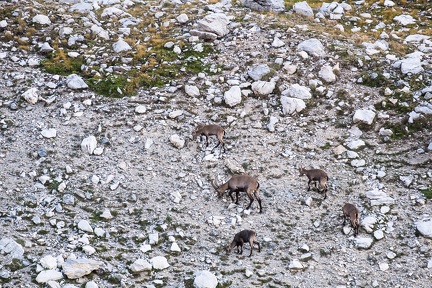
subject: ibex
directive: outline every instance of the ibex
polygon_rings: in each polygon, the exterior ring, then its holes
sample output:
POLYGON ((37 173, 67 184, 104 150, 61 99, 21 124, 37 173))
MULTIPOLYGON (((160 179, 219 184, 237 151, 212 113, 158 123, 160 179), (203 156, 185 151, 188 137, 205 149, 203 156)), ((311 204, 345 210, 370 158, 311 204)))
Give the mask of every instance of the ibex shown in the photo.
POLYGON ((360 212, 353 204, 347 203, 342 207, 343 216, 344 220, 343 224, 344 226, 346 222, 346 218, 349 217, 351 225, 354 230, 354 236, 358 235, 358 232, 360 224, 360 212))
POLYGON ((221 185, 217 185, 214 179, 211 183, 216 190, 219 197, 222 197, 224 192, 229 189, 229 195, 234 203, 234 199, 232 195, 233 192, 236 192, 236 204, 238 204, 239 192, 246 192, 250 200, 250 202, 246 209, 247 210, 250 208, 255 198, 259 202, 260 213, 262 213, 262 209, 261 200, 259 196, 259 184, 256 178, 246 175, 233 175, 229 181, 221 185))
POLYGON ((196 129, 192 134, 193 140, 195 140, 199 134, 201 140, 203 135, 204 136, 206 137, 206 148, 207 148, 209 144, 208 139, 209 136, 216 135, 219 142, 218 143, 211 151, 212 152, 221 144, 222 144, 222 148, 224 153, 225 153, 225 144, 223 140, 223 136, 225 135, 225 131, 222 127, 218 125, 211 124, 209 125, 199 125, 196 129))
POLYGON ((230 245, 228 245, 226 250, 228 254, 229 253, 231 252, 232 248, 236 247, 237 248, 237 252, 238 254, 242 254, 243 253, 243 249, 244 243, 245 243, 249 242, 251 251, 249 257, 251 257, 253 249, 254 243, 257 243, 258 247, 258 252, 260 252, 260 244, 257 240, 257 233, 251 230, 242 230, 242 231, 238 233, 235 235, 233 240, 230 245), (239 248, 240 246, 240 250, 239 252, 239 248))
POLYGON ((327 182, 329 178, 326 172, 320 169, 312 169, 308 170, 302 167, 303 168, 299 168, 300 176, 306 175, 309 179, 308 184, 308 191, 310 191, 311 182, 314 182, 315 188, 317 188, 319 193, 324 193, 324 200, 326 199, 327 195, 327 182), (317 182, 319 182, 319 189, 317 186, 317 182), (321 192, 320 188, 322 188, 323 189, 321 192))

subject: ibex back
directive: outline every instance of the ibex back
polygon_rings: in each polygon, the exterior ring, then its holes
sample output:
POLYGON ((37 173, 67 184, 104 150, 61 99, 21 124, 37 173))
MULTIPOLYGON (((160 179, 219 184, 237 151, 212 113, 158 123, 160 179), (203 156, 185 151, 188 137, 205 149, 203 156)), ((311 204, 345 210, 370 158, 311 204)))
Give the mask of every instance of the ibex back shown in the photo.
POLYGON ((211 181, 212 185, 216 190, 220 198, 227 189, 229 191, 229 195, 234 203, 234 199, 232 195, 233 192, 236 192, 236 204, 238 204, 239 192, 246 192, 250 200, 250 202, 246 209, 248 210, 251 206, 255 198, 259 202, 260 213, 262 213, 262 209, 261 200, 259 194, 259 184, 256 178, 246 175, 233 175, 229 181, 219 186, 215 182, 215 180, 211 181))
POLYGON ((209 125, 199 125, 196 129, 192 134, 193 140, 195 140, 199 134, 200 138, 203 136, 207 137, 206 138, 206 148, 207 148, 209 144, 208 139, 209 136, 216 135, 219 142, 218 143, 211 151, 212 153, 221 143, 222 145, 223 152, 225 152, 225 144, 223 140, 223 136, 225 135, 225 131, 222 127, 218 125, 211 124, 209 125))

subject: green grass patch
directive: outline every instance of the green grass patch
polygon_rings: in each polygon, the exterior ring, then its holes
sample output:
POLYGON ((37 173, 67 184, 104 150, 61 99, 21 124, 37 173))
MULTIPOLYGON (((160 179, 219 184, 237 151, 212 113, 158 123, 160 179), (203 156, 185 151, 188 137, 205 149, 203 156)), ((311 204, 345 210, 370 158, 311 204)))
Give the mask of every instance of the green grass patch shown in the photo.
POLYGON ((432 187, 424 190, 421 190, 421 193, 426 197, 424 198, 431 199, 432 199, 432 187))

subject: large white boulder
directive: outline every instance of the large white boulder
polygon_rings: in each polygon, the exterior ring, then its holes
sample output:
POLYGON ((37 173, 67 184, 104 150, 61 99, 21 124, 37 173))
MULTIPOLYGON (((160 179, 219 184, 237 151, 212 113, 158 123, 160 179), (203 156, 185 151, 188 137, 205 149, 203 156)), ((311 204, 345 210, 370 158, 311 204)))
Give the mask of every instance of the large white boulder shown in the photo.
POLYGON ((274 90, 276 86, 275 82, 269 81, 271 82, 263 81, 257 81, 253 83, 252 84, 252 90, 256 95, 260 95, 263 96, 271 94, 274 90))
POLYGON ((193 284, 195 288, 213 288, 217 287, 218 282, 216 276, 212 273, 209 271, 204 270, 202 271, 198 271, 195 276, 194 282, 193 284))
POLYGON ((293 9, 294 12, 301 15, 313 17, 314 15, 312 8, 310 7, 306 1, 302 1, 304 2, 298 2, 294 4, 293 9))
POLYGON ((353 121, 354 123, 358 123, 358 122, 366 124, 371 125, 376 115, 377 114, 373 111, 365 109, 360 109, 356 111, 353 117, 353 121))
POLYGON ((224 100, 227 105, 231 107, 240 104, 242 99, 241 90, 239 86, 232 86, 229 90, 224 93, 224 100))
POLYGON ((310 55, 312 56, 321 57, 325 56, 325 50, 323 44, 317 39, 313 38, 301 42, 297 47, 297 50, 306 52, 310 55))
POLYGON ((229 17, 222 13, 214 13, 206 16, 202 19, 197 21, 198 26, 198 30, 213 33, 219 36, 220 37, 222 37, 229 33, 229 30, 227 26, 230 22, 229 17))
POLYGON ((282 96, 280 102, 281 100, 282 109, 284 114, 286 115, 290 115, 292 114, 301 112, 306 106, 305 102, 301 99, 283 96, 282 96))

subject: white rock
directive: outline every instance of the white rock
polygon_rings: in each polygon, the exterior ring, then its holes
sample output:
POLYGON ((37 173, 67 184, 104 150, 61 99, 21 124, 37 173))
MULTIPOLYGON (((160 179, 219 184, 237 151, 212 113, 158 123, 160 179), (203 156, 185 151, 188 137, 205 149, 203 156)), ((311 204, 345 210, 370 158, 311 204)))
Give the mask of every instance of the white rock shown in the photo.
POLYGON ((63 279, 63 273, 55 270, 44 270, 40 272, 36 278, 36 282, 41 283, 45 283, 49 281, 54 281, 58 280, 63 279))
POLYGON ((373 242, 373 239, 369 237, 356 237, 354 240, 355 244, 357 248, 368 249, 370 248, 373 242))
POLYGON ((293 7, 293 11, 298 14, 309 17, 313 17, 314 15, 312 8, 310 7, 306 1, 302 1, 304 2, 299 2, 295 3, 293 7))
POLYGON ((182 115, 183 115, 183 111, 181 110, 173 110, 175 111, 171 111, 168 115, 169 118, 174 119, 182 115))
POLYGON ((347 151, 347 156, 350 160, 351 159, 359 158, 359 154, 353 151, 349 151, 351 150, 347 151))
POLYGON ((81 76, 80 76, 76 74, 70 74, 66 79, 66 81, 68 88, 75 90, 88 88, 88 86, 84 81, 81 76))
POLYGON ((33 105, 37 103, 38 99, 38 92, 39 92, 37 88, 30 88, 21 95, 28 103, 33 104, 33 105))
POLYGON ((144 252, 144 253, 148 251, 151 251, 151 245, 147 244, 143 244, 140 248, 140 251, 144 252))
POLYGON ((320 78, 329 83, 337 81, 336 80, 336 76, 333 71, 333 69, 331 66, 327 65, 326 65, 322 67, 319 72, 318 75, 320 78))
POLYGON ((270 116, 270 120, 268 125, 267 126, 267 127, 270 132, 274 132, 275 130, 275 129, 274 125, 279 122, 279 119, 278 118, 274 116, 270 116))
POLYGON ((142 105, 138 105, 135 109, 135 113, 142 114, 146 113, 146 106, 142 105))
POLYGON ((42 25, 47 25, 51 24, 51 22, 48 16, 39 14, 37 15, 36 15, 32 18, 32 22, 35 23, 42 25))
POLYGON ((239 86, 232 86, 229 90, 224 93, 224 100, 227 105, 231 107, 232 107, 241 103, 242 98, 241 97, 241 90, 239 86))
POLYGON ((382 263, 379 263, 379 267, 381 271, 385 271, 389 269, 389 264, 384 262, 380 262, 382 263))
POLYGON ((102 218, 109 220, 113 218, 113 217, 109 209, 105 209, 101 215, 99 216, 102 218))
POLYGON ((63 272, 69 279, 77 279, 89 274, 93 271, 99 269, 99 268, 102 264, 102 262, 89 259, 79 258, 81 259, 71 259, 71 257, 70 257, 62 264, 63 272))
POLYGON ((152 269, 152 265, 147 261, 143 259, 138 259, 128 267, 133 272, 137 273, 138 272, 147 271, 151 271, 152 269))
MULTIPOLYGON (((12 259, 14 258, 19 259, 23 259, 24 250, 23 247, 14 240, 10 238, 2 238, 0 241, 0 255, 3 255, 7 254, 8 258, 12 259)), ((4 256, 2 256, 2 259, 5 259, 4 256)))
POLYGON ((250 78, 251 77, 254 81, 258 81, 262 79, 265 75, 269 74, 271 70, 267 64, 260 64, 254 66, 247 72, 250 78))
POLYGON ((356 150, 357 150, 365 146, 366 145, 364 141, 362 140, 356 140, 352 141, 348 143, 347 142, 347 146, 349 149, 356 150))
POLYGON ((280 39, 277 37, 276 36, 273 40, 273 41, 271 45, 272 47, 279 48, 285 46, 285 42, 280 39))
POLYGON ((108 40, 110 39, 109 33, 101 27, 95 24, 91 26, 91 30, 93 34, 103 39, 108 40))
POLYGON ((146 150, 150 148, 153 144, 154 143, 153 140, 154 139, 148 138, 147 137, 144 147, 146 150))
POLYGON ((384 234, 382 229, 381 229, 374 231, 373 235, 376 240, 380 240, 384 238, 384 234))
POLYGON ((397 22, 404 26, 410 25, 411 24, 415 24, 416 22, 416 20, 410 15, 398 15, 393 18, 393 21, 397 22))
POLYGON ((105 234, 105 230, 101 228, 98 227, 94 229, 95 236, 96 235, 99 237, 103 237, 105 234))
POLYGON ((281 95, 304 100, 307 100, 312 98, 311 90, 309 87, 298 85, 300 84, 293 84, 287 89, 282 92, 281 95))
POLYGON ((285 65, 284 63, 283 70, 285 70, 288 75, 292 75, 296 73, 297 69, 297 66, 289 63, 286 63, 285 65))
POLYGON ((304 267, 301 262, 297 259, 292 259, 290 263, 288 268, 291 270, 302 270, 304 267))
POLYGON ((265 96, 271 94, 275 88, 276 86, 275 82, 269 81, 271 82, 263 81, 257 81, 252 83, 252 91, 257 95, 265 96))
POLYGON ((90 136, 86 138, 81 142, 81 150, 86 153, 90 155, 93 154, 94 151, 97 145, 97 141, 95 137, 94 136, 90 136))
POLYGON ((96 251, 97 250, 93 247, 89 245, 86 245, 82 247, 83 252, 87 255, 91 255, 95 253, 96 251))
POLYGON ((430 238, 432 238, 432 218, 431 220, 425 221, 416 222, 416 227, 419 232, 425 237, 430 238))
MULTIPOLYGON (((246 277, 249 278, 252 276, 253 276, 253 271, 252 271, 248 269, 246 269, 245 274, 246 277)), ((432 261, 431 259, 430 261, 432 261)))
POLYGON ((93 228, 92 228, 87 220, 80 220, 78 223, 78 229, 83 231, 93 233, 93 228))
POLYGON ((202 19, 197 21, 198 29, 201 31, 213 33, 219 36, 220 37, 222 37, 229 33, 229 30, 227 26, 228 25, 230 21, 228 17, 225 14, 221 13, 214 13, 206 16, 202 19))
POLYGON ((162 270, 167 268, 170 266, 166 258, 162 256, 157 256, 150 259, 150 263, 152 264, 153 269, 158 270, 162 270))
POLYGON ((368 216, 364 218, 363 219, 360 224, 366 231, 368 233, 372 233, 373 231, 374 226, 377 222, 377 219, 374 217, 372 216, 368 216))
POLYGON ((40 261, 41 266, 46 269, 51 270, 53 270, 57 268, 57 258, 56 258, 51 255, 46 255, 48 256, 43 257, 40 261))
POLYGON ((8 24, 6 20, 1 20, 0 23, 0 28, 5 28, 9 25, 8 24))
POLYGON ((172 252, 181 252, 181 250, 177 243, 175 242, 173 242, 170 249, 172 252))
POLYGON ((389 197, 386 193, 375 188, 376 189, 371 190, 366 192, 366 197, 370 199, 371 199, 371 204, 372 206, 385 205, 393 205, 395 201, 394 200, 393 198, 389 197))
POLYGON ((370 110, 362 109, 356 111, 353 118, 353 122, 356 123, 360 122, 363 123, 370 125, 371 125, 376 115, 376 113, 370 110))
POLYGON ((90 281, 86 283, 85 288, 98 288, 98 286, 94 281, 90 281))
POLYGON ((305 102, 301 99, 288 97, 284 96, 281 96, 280 100, 281 102, 283 113, 286 115, 290 115, 296 112, 298 113, 302 111, 306 106, 305 102))
POLYGON ((192 97, 196 97, 200 96, 200 92, 198 88, 198 87, 191 85, 185 85, 185 93, 190 96, 192 97))
POLYGON ((350 164, 352 165, 350 166, 357 167, 364 167, 366 165, 366 161, 363 159, 356 159, 352 160, 350 164))
POLYGON ((56 137, 56 133, 57 133, 56 129, 52 128, 48 128, 50 129, 45 129, 41 131, 41 135, 46 138, 54 138, 56 137))
POLYGON ((309 55, 318 57, 322 57, 326 55, 323 44, 317 39, 313 38, 312 39, 306 40, 302 42, 297 46, 297 50, 307 52, 309 55))
POLYGON ((408 57, 408 58, 400 60, 400 61, 394 63, 393 67, 394 66, 399 64, 400 66, 401 72, 404 74, 416 74, 420 73, 424 71, 424 69, 422 66, 422 59, 419 57, 408 57))
POLYGON ((104 150, 104 148, 102 147, 96 147, 93 152, 94 155, 102 155, 104 150))
POLYGON ((184 24, 188 22, 189 20, 188 16, 185 14, 181 14, 176 17, 177 21, 181 24, 184 24))
POLYGON ((218 281, 215 275, 209 271, 203 270, 204 271, 200 271, 196 272, 194 281, 193 286, 194 284, 194 288, 216 288, 218 284, 218 281))
POLYGON ((175 147, 179 149, 183 148, 185 144, 185 140, 178 135, 176 134, 173 135, 169 138, 171 144, 175 147))
POLYGON ((157 232, 156 233, 152 233, 148 235, 149 239, 149 244, 151 245, 153 244, 157 244, 159 240, 158 236, 159 236, 157 232))
POLYGON ((414 179, 413 175, 409 175, 407 176, 400 176, 399 178, 403 183, 406 188, 409 188, 414 180, 414 179))
POLYGON ((128 51, 132 50, 132 48, 127 42, 122 39, 120 39, 112 45, 114 52, 118 53, 126 51, 128 51))

